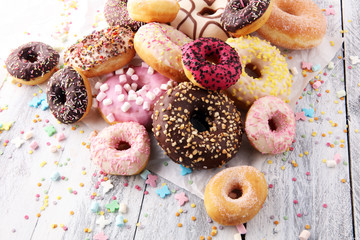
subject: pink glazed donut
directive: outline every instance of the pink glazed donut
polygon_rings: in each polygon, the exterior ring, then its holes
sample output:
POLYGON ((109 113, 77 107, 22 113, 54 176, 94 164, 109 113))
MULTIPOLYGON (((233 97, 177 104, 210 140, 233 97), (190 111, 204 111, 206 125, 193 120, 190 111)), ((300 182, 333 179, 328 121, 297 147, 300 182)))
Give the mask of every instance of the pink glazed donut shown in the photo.
POLYGON ((151 117, 154 104, 165 91, 173 86, 174 82, 169 80, 170 79, 155 71, 145 63, 142 63, 143 66, 123 68, 115 72, 115 75, 108 77, 106 81, 98 87, 100 91, 95 99, 98 101, 98 107, 104 119, 110 124, 132 121, 137 122, 148 128, 151 127, 152 122, 151 117))
POLYGON ((295 120, 294 113, 288 105, 279 98, 271 96, 265 96, 255 101, 248 111, 245 122, 245 130, 250 143, 259 151, 264 154, 276 154, 284 152, 289 148, 293 141, 295 136, 295 120))
POLYGON ((210 37, 205 38, 200 38, 184 45, 182 48, 182 62, 185 73, 189 80, 199 87, 210 90, 219 90, 226 89, 235 84, 241 75, 242 69, 238 54, 231 46, 219 39, 210 37))
POLYGON ((91 143, 90 148, 91 159, 106 173, 113 175, 134 175, 139 173, 146 167, 150 154, 150 139, 145 127, 135 122, 126 122, 122 123, 118 123, 103 129, 99 134, 93 133, 90 139, 91 143))

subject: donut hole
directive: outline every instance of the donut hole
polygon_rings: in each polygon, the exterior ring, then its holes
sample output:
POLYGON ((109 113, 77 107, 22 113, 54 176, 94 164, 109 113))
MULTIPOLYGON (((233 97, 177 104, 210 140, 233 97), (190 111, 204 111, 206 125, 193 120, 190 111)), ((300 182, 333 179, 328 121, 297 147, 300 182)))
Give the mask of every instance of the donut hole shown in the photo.
POLYGON ((56 98, 55 103, 60 105, 64 105, 66 101, 66 93, 63 88, 57 87, 59 88, 56 88, 54 92, 55 92, 55 94, 56 98))
POLYGON ((246 74, 251 77, 254 78, 258 79, 261 78, 262 75, 261 72, 259 68, 256 64, 252 63, 248 63, 247 65, 246 63, 245 70, 246 74))
POLYGON ((23 49, 20 53, 20 59, 25 60, 25 61, 33 63, 37 61, 38 59, 38 54, 30 48, 27 48, 23 49))
POLYGON ((206 119, 208 117, 206 113, 200 110, 196 110, 191 114, 190 121, 194 128, 200 132, 209 131, 210 129, 210 127, 206 119))
POLYGON ((212 64, 216 65, 220 63, 220 60, 218 55, 214 54, 207 54, 206 53, 205 58, 206 61, 211 63, 212 64))
POLYGON ((242 195, 243 193, 241 188, 239 187, 235 187, 237 188, 233 188, 228 194, 228 196, 232 199, 239 199, 242 195))
POLYGON ((121 142, 117 143, 115 148, 117 149, 115 150, 123 151, 131 148, 130 144, 124 141, 119 141, 121 142))
POLYGON ((198 15, 205 17, 207 17, 215 14, 216 12, 216 10, 206 7, 204 8, 200 11, 199 10, 198 15))
POLYGON ((282 119, 286 119, 286 116, 281 113, 276 113, 278 114, 274 116, 269 119, 268 122, 269 129, 273 132, 280 131, 282 126, 281 121, 282 123, 282 119))

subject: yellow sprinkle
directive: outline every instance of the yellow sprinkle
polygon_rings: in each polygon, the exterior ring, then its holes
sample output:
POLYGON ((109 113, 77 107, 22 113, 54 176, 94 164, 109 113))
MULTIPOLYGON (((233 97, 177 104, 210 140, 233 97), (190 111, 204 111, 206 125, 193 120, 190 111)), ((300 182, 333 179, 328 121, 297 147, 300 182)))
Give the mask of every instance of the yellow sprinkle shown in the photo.
POLYGON ((104 215, 104 211, 100 211, 100 215, 104 215))
POLYGON ((285 166, 283 166, 282 165, 281 170, 285 170, 285 166))
POLYGON ((44 92, 40 89, 39 92, 40 94, 44 92))
POLYGON ((313 136, 315 137, 317 134, 316 132, 313 132, 312 135, 313 136))
POLYGON ((326 113, 323 111, 321 111, 321 114, 324 115, 326 113))
POLYGON ((128 221, 125 217, 123 221, 125 222, 123 223, 125 223, 129 222, 128 221))
POLYGON ((355 129, 355 133, 358 133, 360 131, 357 129, 355 129))
POLYGON ((327 163, 325 162, 328 160, 324 159, 322 161, 323 163, 327 163))
POLYGON ((341 179, 341 182, 344 183, 347 181, 345 179, 341 179))
POLYGON ((268 160, 268 164, 272 164, 273 163, 272 160, 268 160))
POLYGON ((74 211, 70 211, 70 215, 74 215, 74 211))
POLYGON ((44 167, 47 163, 48 162, 44 161, 40 164, 40 167, 44 167))
POLYGON ((82 129, 80 132, 81 134, 85 132, 83 131, 82 129))
POLYGON ((58 150, 59 149, 62 147, 59 145, 56 146, 58 150))
POLYGON ((85 175, 86 175, 86 171, 82 171, 82 174, 85 175))
POLYGON ((182 227, 182 223, 178 223, 178 227, 182 227))
POLYGON ((352 20, 348 20, 349 23, 353 21, 352 20))
POLYGON ((61 196, 58 196, 57 199, 60 200, 61 198, 61 196))
POLYGON ((53 224, 50 226, 54 229, 57 228, 57 224, 53 224))
POLYGON ((340 103, 336 100, 333 102, 336 104, 340 103))
POLYGON ((183 213, 183 209, 181 207, 179 210, 179 213, 183 213))
POLYGON ((191 206, 193 208, 197 207, 196 206, 196 204, 192 203, 191 206))
MULTIPOLYGON (((34 152, 31 150, 29 150, 29 154, 32 154, 34 152)), ((5 146, 6 146, 6 145, 5 144, 5 146)))
POLYGON ((328 134, 331 135, 332 133, 332 131, 328 131, 328 134))
POLYGON ((305 151, 304 154, 307 155, 309 154, 308 151, 305 151))
POLYGON ((312 122, 315 121, 311 118, 309 118, 309 122, 312 122))
POLYGON ((330 41, 330 45, 333 46, 334 46, 334 41, 330 41))
POLYGON ((84 183, 80 183, 80 185, 79 183, 80 187, 84 187, 84 183))
POLYGON ((342 143, 346 142, 342 139, 339 141, 342 143))
POLYGON ((140 222, 139 221, 136 225, 138 228, 140 226, 140 222))
POLYGON ((303 154, 301 153, 300 152, 299 157, 303 157, 303 154))
POLYGON ((343 112, 340 110, 337 112, 340 114, 343 112))

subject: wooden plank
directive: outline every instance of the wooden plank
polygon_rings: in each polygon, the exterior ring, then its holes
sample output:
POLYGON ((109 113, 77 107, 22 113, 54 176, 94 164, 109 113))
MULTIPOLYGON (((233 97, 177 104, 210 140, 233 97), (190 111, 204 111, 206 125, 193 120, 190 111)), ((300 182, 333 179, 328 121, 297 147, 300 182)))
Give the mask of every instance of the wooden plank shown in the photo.
POLYGON ((345 58, 346 92, 347 96, 346 97, 348 114, 349 134, 349 149, 351 168, 351 174, 352 184, 351 184, 353 204, 353 209, 355 232, 355 239, 360 239, 360 187, 359 183, 360 175, 360 168, 358 162, 360 154, 359 146, 360 138, 358 131, 360 127, 360 117, 359 106, 360 96, 359 92, 360 86, 359 76, 360 72, 359 65, 351 60, 351 57, 360 56, 360 50, 359 45, 360 41, 359 37, 360 17, 358 10, 360 6, 360 2, 352 0, 353 1, 343 1, 343 21, 345 33, 344 32, 345 46, 345 58))

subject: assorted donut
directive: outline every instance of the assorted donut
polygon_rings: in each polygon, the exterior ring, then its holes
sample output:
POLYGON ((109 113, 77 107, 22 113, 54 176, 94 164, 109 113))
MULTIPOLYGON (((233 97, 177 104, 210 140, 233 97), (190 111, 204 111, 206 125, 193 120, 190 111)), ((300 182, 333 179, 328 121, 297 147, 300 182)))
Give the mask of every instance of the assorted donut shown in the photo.
MULTIPOLYGON (((263 154, 278 154, 287 150, 295 138, 295 123, 294 114, 288 104, 292 79, 284 57, 277 48, 269 43, 292 49, 312 48, 320 44, 326 32, 326 20, 318 6, 312 0, 212 0, 107 0, 104 12, 109 27, 92 33, 67 48, 63 55, 65 67, 58 70, 60 54, 47 44, 39 42, 29 42, 12 51, 6 60, 6 69, 16 81, 29 85, 36 85, 50 79, 47 86, 47 100, 52 114, 60 123, 71 124, 82 120, 93 106, 99 109, 100 114, 110 126, 91 136, 90 154, 93 161, 106 173, 116 175, 132 175, 140 173, 145 168, 150 156, 150 140, 148 132, 152 131, 158 144, 169 158, 186 168, 199 169, 220 168, 238 153, 244 132, 253 147, 263 154), (93 87, 87 79, 98 76, 103 77, 93 87), (246 35, 255 31, 270 42, 246 35), (247 111, 244 127, 239 109, 247 111), (140 65, 130 63, 136 55, 142 60, 140 65)), ((244 223, 253 218, 261 208, 267 196, 267 186, 263 173, 251 166, 239 166, 222 170, 212 178, 206 186, 204 199, 206 211, 211 218, 222 225, 236 225, 244 223)))

